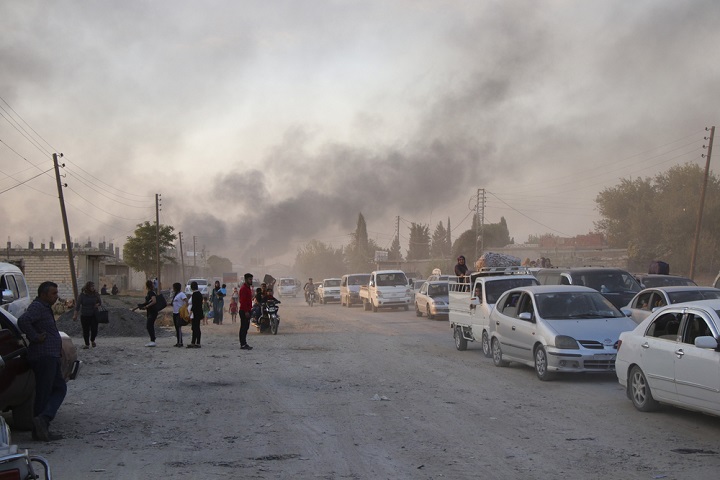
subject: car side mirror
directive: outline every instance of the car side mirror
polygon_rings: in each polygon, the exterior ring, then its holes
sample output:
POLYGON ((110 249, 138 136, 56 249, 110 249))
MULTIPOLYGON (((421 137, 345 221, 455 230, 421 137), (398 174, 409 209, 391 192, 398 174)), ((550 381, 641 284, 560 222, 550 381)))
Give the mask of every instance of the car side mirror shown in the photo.
POLYGON ((520 319, 526 321, 532 321, 533 317, 532 313, 530 312, 523 312, 518 315, 519 320, 520 319))
POLYGON ((15 299, 13 292, 9 289, 6 289, 2 291, 2 302, 4 303, 8 303, 14 301, 15 299))
POLYGON ((626 317, 631 317, 632 313, 632 310, 627 308, 622 308, 621 311, 626 317))
POLYGON ((695 339, 694 343, 696 347, 704 349, 710 349, 714 350, 718 348, 718 342, 714 337, 710 336, 700 336, 695 339))

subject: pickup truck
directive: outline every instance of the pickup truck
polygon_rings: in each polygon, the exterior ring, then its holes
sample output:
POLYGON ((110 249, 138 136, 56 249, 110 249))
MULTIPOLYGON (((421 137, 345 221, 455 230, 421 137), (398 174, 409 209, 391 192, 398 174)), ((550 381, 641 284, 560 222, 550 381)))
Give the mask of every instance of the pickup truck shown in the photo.
POLYGON ((329 278, 328 279, 324 279, 318 290, 319 300, 320 304, 326 304, 330 302, 340 302, 340 288, 341 278, 329 278))
POLYGON ((406 310, 409 310, 409 306, 412 300, 412 290, 409 285, 405 273, 399 270, 382 270, 372 272, 367 285, 360 286, 359 295, 365 311, 371 310, 376 313, 379 308, 395 308, 402 307, 406 310))
POLYGON ((448 284, 449 302, 449 320, 455 342, 456 348, 461 351, 466 350, 468 341, 481 340, 482 349, 485 356, 490 358, 491 354, 489 339, 489 315, 501 294, 508 290, 522 286, 539 285, 538 281, 525 267, 487 267, 463 277, 452 277, 448 284))

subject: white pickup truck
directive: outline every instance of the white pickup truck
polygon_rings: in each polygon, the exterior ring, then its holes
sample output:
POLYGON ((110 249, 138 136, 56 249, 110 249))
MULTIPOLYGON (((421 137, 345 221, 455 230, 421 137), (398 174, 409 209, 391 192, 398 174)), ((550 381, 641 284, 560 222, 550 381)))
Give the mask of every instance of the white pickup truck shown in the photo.
POLYGON ((405 273, 399 270, 381 270, 372 272, 367 285, 362 285, 359 291, 359 295, 365 311, 370 310, 377 312, 379 308, 396 308, 401 307, 408 311, 412 300, 412 290, 408 283, 405 273))
POLYGON ((456 348, 461 351, 467 349, 467 342, 481 340, 483 353, 487 357, 491 356, 488 325, 490 313, 501 294, 510 289, 523 286, 538 285, 537 279, 524 267, 488 267, 472 273, 465 277, 455 279, 454 276, 449 282, 449 320, 455 341, 456 348))

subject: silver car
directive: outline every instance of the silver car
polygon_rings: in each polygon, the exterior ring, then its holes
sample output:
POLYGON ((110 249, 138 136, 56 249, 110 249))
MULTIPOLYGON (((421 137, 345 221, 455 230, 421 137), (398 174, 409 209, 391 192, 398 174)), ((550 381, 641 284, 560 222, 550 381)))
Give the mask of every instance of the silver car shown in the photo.
POLYGON ((448 281, 425 281, 415 296, 415 307, 416 315, 421 318, 424 312, 429 319, 433 319, 437 316, 448 316, 449 312, 448 281))
POLYGON ((712 287, 686 286, 669 286, 665 287, 648 288, 643 290, 636 295, 625 308, 631 310, 631 317, 638 325, 656 309, 666 305, 693 301, 713 299, 720 299, 720 290, 712 287))
POLYGON ((539 380, 549 380, 558 372, 613 372, 620 333, 634 329, 636 324, 596 290, 581 286, 546 285, 516 288, 505 292, 499 299, 489 318, 490 339, 493 361, 496 366, 506 366, 510 360, 534 367, 539 380))

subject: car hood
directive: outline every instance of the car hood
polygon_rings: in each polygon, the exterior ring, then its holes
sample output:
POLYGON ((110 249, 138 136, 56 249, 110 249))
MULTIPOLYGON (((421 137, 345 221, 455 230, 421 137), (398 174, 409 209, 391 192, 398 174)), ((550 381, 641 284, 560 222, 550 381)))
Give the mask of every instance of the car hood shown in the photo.
POLYGON ((577 340, 592 340, 603 341, 609 338, 613 343, 618 339, 621 332, 633 330, 638 325, 628 317, 620 317, 618 318, 585 319, 543 320, 557 335, 566 335, 574 338, 577 340))
POLYGON ((619 309, 624 307, 629 304, 638 292, 628 291, 618 292, 603 293, 601 292, 603 296, 619 309))
POLYGON ((436 302, 442 302, 446 304, 450 303, 449 302, 449 298, 448 295, 439 295, 435 296, 431 296, 432 300, 436 302))

